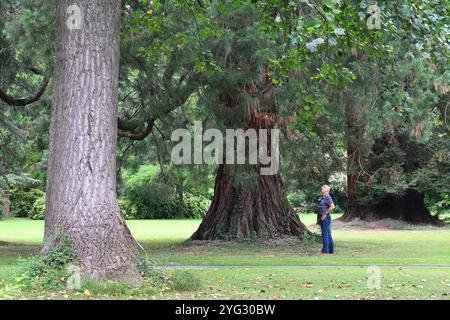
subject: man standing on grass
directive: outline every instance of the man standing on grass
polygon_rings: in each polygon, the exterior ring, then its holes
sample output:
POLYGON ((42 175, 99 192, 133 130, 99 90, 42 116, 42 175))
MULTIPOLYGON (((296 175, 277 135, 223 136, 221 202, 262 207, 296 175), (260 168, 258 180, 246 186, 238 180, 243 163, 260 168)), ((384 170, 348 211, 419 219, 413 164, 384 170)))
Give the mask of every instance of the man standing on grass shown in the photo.
POLYGON ((322 237, 323 243, 322 254, 334 254, 334 244, 331 233, 331 217, 330 213, 335 207, 335 206, 331 197, 329 194, 330 188, 328 185, 323 185, 321 189, 322 195, 322 199, 319 204, 319 212, 321 223, 321 227, 322 237))

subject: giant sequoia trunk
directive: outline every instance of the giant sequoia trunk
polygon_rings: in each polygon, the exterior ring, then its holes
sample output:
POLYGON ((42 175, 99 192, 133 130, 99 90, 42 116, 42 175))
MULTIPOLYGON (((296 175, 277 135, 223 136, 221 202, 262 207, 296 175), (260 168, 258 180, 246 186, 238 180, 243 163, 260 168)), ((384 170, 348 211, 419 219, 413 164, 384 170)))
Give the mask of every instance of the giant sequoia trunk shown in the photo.
MULTIPOLYGON (((300 235, 307 231, 305 226, 300 222, 299 218, 290 205, 282 189, 282 182, 279 174, 273 175, 260 176, 256 185, 252 187, 245 187, 237 185, 232 179, 231 165, 221 164, 216 175, 214 196, 209 210, 197 231, 193 234, 192 239, 197 240, 208 240, 223 239, 227 240, 247 238, 251 236, 256 236, 260 238, 275 238, 285 235, 300 235)), ((249 170, 256 170, 259 175, 258 165, 249 168, 249 170)))
POLYGON ((119 210, 116 197, 116 160, 117 118, 116 114, 118 94, 120 0, 80 0, 76 2, 82 21, 79 29, 69 28, 77 17, 78 11, 67 10, 73 2, 66 0, 59 0, 58 4, 57 47, 57 56, 54 87, 54 108, 50 133, 49 161, 46 200, 45 234, 42 253, 47 254, 58 246, 63 236, 69 238, 83 277, 88 277, 100 280, 111 279, 132 283, 140 283, 136 265, 138 257, 134 241, 119 210))
MULTIPOLYGON (((261 164, 253 165, 243 165, 244 176, 257 176, 253 184, 243 184, 237 183, 232 170, 233 164, 221 164, 218 169, 215 182, 215 190, 211 205, 206 215, 198 229, 192 236, 193 240, 240 239, 255 236, 266 239, 280 237, 284 235, 297 236, 309 232, 301 222, 298 216, 290 205, 283 189, 281 177, 279 173, 271 175, 260 175, 261 164)), ((263 69, 260 84, 251 83, 246 85, 246 93, 251 96, 257 96, 262 88, 266 91, 247 106, 245 116, 245 123, 248 128, 257 130, 266 129, 269 134, 275 123, 282 123, 281 119, 276 116, 276 106, 269 107, 264 113, 260 109, 260 102, 269 98, 272 94, 270 80, 263 69)), ((223 95, 223 105, 234 114, 235 101, 234 97, 223 95)), ((272 140, 269 135, 266 141, 258 140, 258 146, 262 143, 267 143, 267 150, 271 150, 272 140)))

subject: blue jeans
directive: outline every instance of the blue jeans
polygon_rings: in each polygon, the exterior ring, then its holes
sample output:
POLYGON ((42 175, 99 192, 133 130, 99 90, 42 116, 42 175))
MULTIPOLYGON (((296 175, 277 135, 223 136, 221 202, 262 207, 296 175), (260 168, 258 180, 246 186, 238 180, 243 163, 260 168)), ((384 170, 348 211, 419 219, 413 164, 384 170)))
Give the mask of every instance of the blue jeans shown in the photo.
POLYGON ((321 223, 322 238, 323 242, 323 247, 321 251, 323 253, 330 253, 330 254, 334 253, 334 243, 332 238, 330 226, 331 224, 331 217, 332 216, 328 215, 327 216, 321 223))

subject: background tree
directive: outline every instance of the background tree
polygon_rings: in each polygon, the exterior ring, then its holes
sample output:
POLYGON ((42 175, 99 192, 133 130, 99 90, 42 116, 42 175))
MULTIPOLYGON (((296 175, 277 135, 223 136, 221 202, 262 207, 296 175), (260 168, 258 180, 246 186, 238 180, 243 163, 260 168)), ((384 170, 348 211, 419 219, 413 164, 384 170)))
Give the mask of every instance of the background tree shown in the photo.
MULTIPOLYGON (((389 217, 389 207, 383 208, 384 215, 369 214, 361 208, 367 205, 362 194, 373 188, 379 190, 391 183, 389 178, 369 179, 367 163, 373 155, 371 151, 375 140, 388 131, 392 132, 402 121, 413 134, 417 128, 431 127, 435 117, 436 99, 445 98, 433 88, 435 81, 447 83, 447 73, 449 41, 445 17, 449 8, 445 3, 415 2, 406 1, 394 4, 387 3, 380 5, 381 29, 369 30, 366 26, 367 19, 371 16, 369 2, 335 1, 322 3, 317 20, 312 18, 306 26, 302 23, 302 30, 318 30, 307 36, 318 36, 321 31, 323 36, 313 39, 300 37, 296 40, 305 44, 293 52, 293 57, 304 57, 305 47, 316 54, 314 58, 301 60, 311 71, 313 67, 318 72, 311 72, 315 83, 308 82, 309 94, 304 95, 308 100, 304 106, 311 110, 317 109, 315 121, 318 127, 326 127, 332 124, 335 129, 342 130, 343 136, 334 130, 334 138, 344 137, 346 155, 341 162, 346 161, 347 189, 346 187, 347 203, 345 219, 374 217, 378 218, 389 217), (326 113, 341 120, 345 127, 327 120, 326 113), (322 88, 323 94, 315 94, 316 90, 310 90, 316 87, 322 88), (424 64, 417 69, 420 60, 425 60, 424 64)), ((385 193, 371 199, 381 205, 388 195, 404 203, 409 201, 401 197, 409 187, 421 192, 416 179, 407 179, 408 183, 397 190, 385 188, 385 193)), ((432 221, 424 206, 423 195, 417 198, 416 206, 422 208, 414 220, 426 222, 432 221)), ((341 153, 334 150, 323 149, 324 160, 339 160, 335 155, 341 153)), ((296 117, 294 126, 301 132, 305 112, 296 117)), ((407 214, 395 214, 396 218, 401 218, 407 214)), ((431 148, 430 141, 422 141, 431 148)), ((316 135, 321 132, 311 128, 316 135)), ((399 174, 403 179, 407 175, 399 174)), ((399 162, 406 161, 400 157, 399 162)))
MULTIPOLYGON (((36 194, 44 189, 45 179, 49 113, 51 105, 51 96, 48 89, 50 85, 48 76, 51 72, 53 63, 53 44, 52 33, 43 32, 52 28, 55 22, 53 4, 42 1, 5 1, 0 4, 0 143, 0 193, 4 193, 5 202, 11 202, 5 198, 10 198, 15 204, 10 212, 12 215, 22 212, 24 202, 20 200, 22 194, 29 192, 36 194), (30 30, 36 31, 36 34, 30 33, 30 30)), ((33 206, 34 200, 27 207, 33 206)))

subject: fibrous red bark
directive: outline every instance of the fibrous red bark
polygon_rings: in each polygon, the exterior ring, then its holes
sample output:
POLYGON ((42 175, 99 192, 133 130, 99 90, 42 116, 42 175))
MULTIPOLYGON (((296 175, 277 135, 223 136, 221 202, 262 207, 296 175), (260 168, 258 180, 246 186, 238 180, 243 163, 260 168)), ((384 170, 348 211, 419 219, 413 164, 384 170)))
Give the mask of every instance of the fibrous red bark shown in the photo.
MULTIPOLYGON (((227 240, 248 238, 254 236, 261 238, 275 238, 285 235, 299 236, 308 230, 301 222, 298 215, 294 212, 283 191, 280 174, 259 176, 255 186, 251 187, 238 185, 233 181, 231 165, 221 164, 216 175, 214 196, 209 210, 198 229, 191 237, 195 240, 210 240, 223 239, 227 240)), ((249 166, 247 170, 253 170, 259 175, 259 166, 249 166)))
MULTIPOLYGON (((279 173, 271 175, 260 175, 261 164, 252 165, 248 164, 241 168, 241 175, 255 177, 253 184, 241 184, 237 182, 236 174, 233 170, 233 164, 220 164, 216 176, 214 194, 210 208, 198 229, 192 236, 193 240, 238 239, 247 238, 254 236, 261 238, 275 238, 283 236, 298 236, 308 232, 307 228, 303 224, 291 206, 284 191, 281 177, 279 173)), ((261 80, 260 84, 250 83, 246 86, 246 93, 251 96, 260 96, 246 107, 245 119, 246 129, 265 129, 269 133, 276 123, 280 123, 281 119, 277 117, 274 104, 263 112, 260 108, 260 101, 269 99, 272 94, 271 82, 264 67, 261 73, 261 80), (264 94, 259 94, 262 90, 264 94)), ((235 108, 235 98, 223 95, 224 104, 231 109, 235 108)), ((262 143, 267 143, 267 150, 271 150, 271 139, 269 136, 265 142, 258 139, 258 146, 262 143)))

